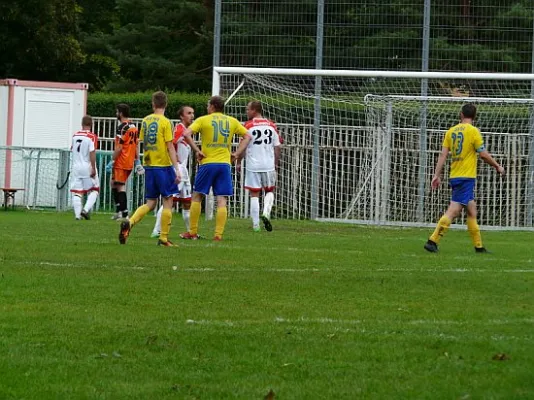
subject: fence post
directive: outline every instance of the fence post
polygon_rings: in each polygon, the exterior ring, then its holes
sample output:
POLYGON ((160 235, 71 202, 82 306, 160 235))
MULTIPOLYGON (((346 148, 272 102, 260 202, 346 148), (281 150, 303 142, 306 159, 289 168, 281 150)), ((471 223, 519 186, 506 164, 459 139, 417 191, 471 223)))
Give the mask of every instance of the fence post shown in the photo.
MULTIPOLYGON (((317 75, 315 78, 314 115, 313 143, 311 181, 311 219, 317 219, 319 215, 319 184, 320 162, 320 150, 321 118, 321 104, 322 82, 321 77, 317 75)), ((317 23, 316 46, 316 60, 315 69, 322 69, 323 63, 323 48, 324 26, 324 0, 318 0, 317 5, 317 23)))
MULTIPOLYGON (((416 217, 418 222, 424 222, 424 205, 426 182, 427 158, 427 122, 428 104, 427 100, 423 100, 420 117, 420 129, 419 152, 420 165, 418 172, 418 193, 416 217)), ((425 0, 424 7, 423 41, 422 46, 422 72, 428 72, 429 68, 430 25, 431 4, 431 0, 425 0)), ((428 79, 424 78, 421 81, 421 96, 426 97, 428 94, 428 79)))

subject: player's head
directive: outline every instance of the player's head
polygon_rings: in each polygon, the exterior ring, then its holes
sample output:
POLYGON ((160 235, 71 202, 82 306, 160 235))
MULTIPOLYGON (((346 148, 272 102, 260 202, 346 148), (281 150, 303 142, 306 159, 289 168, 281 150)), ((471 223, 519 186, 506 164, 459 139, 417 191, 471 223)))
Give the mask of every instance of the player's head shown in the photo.
POLYGON ((121 120, 121 118, 129 118, 130 116, 130 108, 127 104, 121 103, 116 106, 116 113, 117 119, 121 120))
POLYGON ((261 116, 263 112, 262 105, 260 101, 254 100, 255 101, 250 101, 247 105, 247 110, 246 108, 247 116, 250 119, 256 118, 261 116))
POLYGON ((89 130, 92 129, 92 117, 88 115, 83 116, 81 123, 83 129, 84 128, 85 128, 89 130))
POLYGON ((190 106, 185 105, 185 106, 180 107, 178 111, 178 115, 182 123, 186 126, 188 126, 193 122, 194 118, 194 109, 190 106))
POLYGON ((473 104, 469 103, 462 106, 460 117, 462 119, 470 119, 474 120, 476 116, 476 111, 477 113, 476 106, 473 104))
POLYGON ((156 91, 152 96, 152 105, 154 110, 159 109, 165 109, 167 105, 167 95, 162 91, 156 91))
POLYGON ((221 114, 224 110, 224 98, 220 96, 212 96, 209 101, 208 104, 208 113, 210 114, 216 112, 221 112, 221 114))

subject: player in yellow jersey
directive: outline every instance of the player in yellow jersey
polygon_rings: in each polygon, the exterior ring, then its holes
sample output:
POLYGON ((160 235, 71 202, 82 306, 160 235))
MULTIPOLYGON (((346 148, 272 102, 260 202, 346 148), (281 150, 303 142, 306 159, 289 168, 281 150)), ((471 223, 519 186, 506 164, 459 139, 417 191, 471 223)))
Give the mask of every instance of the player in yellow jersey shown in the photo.
POLYGON ((145 193, 146 203, 137 209, 130 219, 122 222, 119 237, 120 244, 125 244, 129 235, 131 228, 141 221, 147 213, 153 210, 156 206, 158 198, 161 196, 163 200, 163 208, 161 218, 161 231, 157 244, 168 247, 173 245, 168 239, 172 216, 173 196, 179 192, 177 185, 180 181, 180 171, 177 157, 173 141, 172 123, 164 115, 167 104, 167 95, 160 91, 153 94, 152 101, 153 113, 143 119, 139 139, 144 142, 143 162, 145 170, 145 193))
POLYGON ((467 213, 467 228, 477 253, 488 253, 482 243, 480 231, 477 221, 477 208, 474 196, 474 190, 476 181, 477 163, 477 153, 488 164, 495 168, 502 177, 505 173, 504 168, 494 160, 492 156, 486 149, 481 135, 478 129, 472 125, 476 115, 476 107, 472 104, 465 104, 461 110, 460 117, 461 121, 446 132, 442 147, 442 151, 437 162, 434 175, 431 184, 433 189, 437 189, 441 183, 441 174, 446 160, 449 154, 451 155, 450 184, 452 191, 452 199, 448 208, 437 224, 436 228, 423 248, 430 252, 437 252, 440 240, 456 217, 460 215, 461 211, 465 206, 467 213))
POLYGON ((200 164, 195 178, 190 213, 190 231, 180 236, 184 239, 198 239, 198 225, 200 217, 202 197, 209 194, 209 189, 213 187, 213 192, 217 199, 216 223, 214 241, 222 240, 227 217, 227 196, 233 196, 233 189, 231 171, 231 165, 232 157, 238 157, 245 151, 250 140, 246 129, 237 119, 223 114, 224 108, 224 99, 219 96, 212 96, 208 103, 208 115, 199 118, 184 131, 184 137, 195 153, 200 164), (230 152, 234 135, 244 137, 234 155, 230 152), (194 133, 199 133, 202 146, 202 152, 190 136, 194 133))

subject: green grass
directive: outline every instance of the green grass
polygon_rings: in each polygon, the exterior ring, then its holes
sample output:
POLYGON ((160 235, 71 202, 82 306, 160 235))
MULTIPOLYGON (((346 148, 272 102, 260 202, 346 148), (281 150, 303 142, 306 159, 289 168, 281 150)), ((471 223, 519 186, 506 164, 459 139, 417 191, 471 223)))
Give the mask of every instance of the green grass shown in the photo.
MULTIPOLYGON (((74 221, 71 214, 0 212, 0 399, 262 399, 272 389, 278 399, 534 399, 534 294, 534 234, 522 232, 483 232, 483 238, 492 255, 475 254, 466 231, 449 231, 437 255, 422 250, 429 230, 409 229, 385 229, 295 221, 273 221, 275 232, 253 234, 247 220, 229 220, 224 242, 180 242, 179 248, 158 248, 149 236, 155 218, 149 216, 133 230, 127 246, 117 244, 118 225, 106 215, 95 215, 91 221, 74 221), (492 360, 498 353, 506 353, 506 360, 492 360)), ((202 221, 200 232, 211 238, 213 225, 202 221)), ((175 219, 171 239, 183 230, 180 216, 175 219)))

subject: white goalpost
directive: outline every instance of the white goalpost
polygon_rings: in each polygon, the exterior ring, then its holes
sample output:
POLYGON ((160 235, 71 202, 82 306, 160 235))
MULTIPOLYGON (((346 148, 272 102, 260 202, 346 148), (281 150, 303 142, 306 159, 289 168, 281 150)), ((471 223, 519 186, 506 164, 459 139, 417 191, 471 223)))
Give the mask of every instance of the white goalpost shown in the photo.
MULTIPOLYGON (((503 229, 532 229, 534 224, 534 74, 510 74, 388 71, 291 69, 230 67, 214 67, 213 93, 227 97, 226 112, 242 120, 246 119, 245 110, 247 102, 254 98, 263 102, 265 116, 276 122, 285 141, 278 176, 275 215, 281 218, 311 218, 315 220, 387 225, 416 226, 432 226, 447 206, 451 194, 445 182, 439 190, 431 191, 430 183, 445 131, 457 122, 462 103, 475 103, 478 115, 475 125, 480 129, 488 149, 508 172, 504 180, 489 167, 480 161, 476 193, 481 225, 503 229)), ((240 185, 240 172, 235 172, 236 193, 230 204, 230 211, 237 216, 246 216, 248 197, 240 185)))

